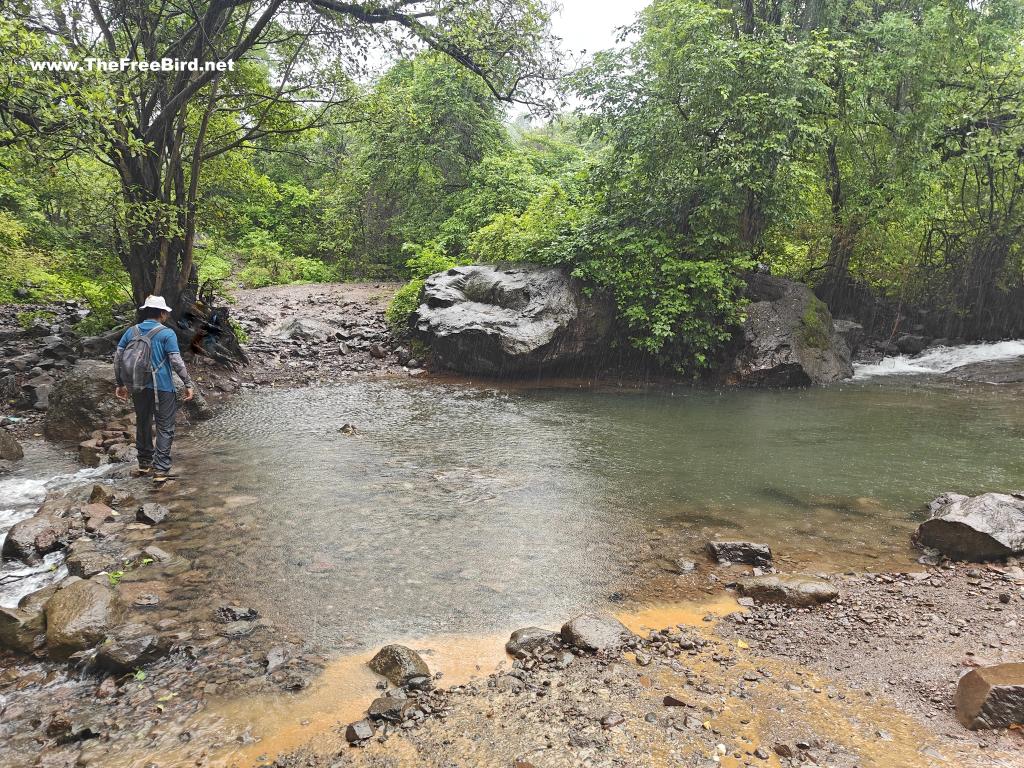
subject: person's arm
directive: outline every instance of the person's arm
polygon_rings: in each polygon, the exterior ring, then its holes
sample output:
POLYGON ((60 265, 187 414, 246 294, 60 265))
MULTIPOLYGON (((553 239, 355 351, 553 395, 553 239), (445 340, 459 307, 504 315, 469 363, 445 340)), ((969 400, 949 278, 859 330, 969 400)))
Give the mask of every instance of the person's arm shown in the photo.
POLYGON ((129 334, 131 329, 128 329, 122 336, 115 351, 114 357, 115 379, 115 394, 119 399, 126 400, 128 394, 121 375, 121 360, 124 350, 127 345, 129 334))
POLYGON ((188 372, 180 352, 176 335, 172 330, 166 337, 164 344, 164 351, 173 371, 179 376, 186 388, 186 400, 191 399, 194 389, 194 384, 188 372))

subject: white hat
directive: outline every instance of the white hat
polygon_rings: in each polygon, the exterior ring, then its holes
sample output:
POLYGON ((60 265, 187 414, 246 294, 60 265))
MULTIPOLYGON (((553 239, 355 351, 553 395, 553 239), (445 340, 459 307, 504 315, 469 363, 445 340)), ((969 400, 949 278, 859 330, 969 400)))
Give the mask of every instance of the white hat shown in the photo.
POLYGON ((166 303, 162 296, 149 295, 146 299, 144 305, 139 309, 154 308, 168 312, 172 312, 173 311, 166 303))

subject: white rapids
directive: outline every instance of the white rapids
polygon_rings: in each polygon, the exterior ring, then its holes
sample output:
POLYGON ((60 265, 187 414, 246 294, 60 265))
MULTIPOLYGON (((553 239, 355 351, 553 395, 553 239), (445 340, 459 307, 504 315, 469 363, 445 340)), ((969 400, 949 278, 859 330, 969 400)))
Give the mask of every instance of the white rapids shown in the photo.
POLYGON ((915 356, 900 355, 884 358, 879 362, 854 366, 854 380, 884 376, 934 374, 941 374, 967 364, 1011 359, 1024 356, 1024 340, 1010 340, 990 343, 982 343, 952 347, 942 346, 930 348, 915 356))
MULTIPOLYGON (((31 516, 42 503, 48 492, 107 474, 115 465, 104 465, 97 468, 88 468, 73 472, 59 474, 48 478, 32 476, 17 475, 0 478, 0 543, 5 538, 8 531, 13 525, 31 516)), ((0 564, 0 607, 14 607, 22 597, 65 575, 67 570, 61 565, 63 553, 55 552, 46 556, 39 565, 29 566, 13 561, 0 564)))

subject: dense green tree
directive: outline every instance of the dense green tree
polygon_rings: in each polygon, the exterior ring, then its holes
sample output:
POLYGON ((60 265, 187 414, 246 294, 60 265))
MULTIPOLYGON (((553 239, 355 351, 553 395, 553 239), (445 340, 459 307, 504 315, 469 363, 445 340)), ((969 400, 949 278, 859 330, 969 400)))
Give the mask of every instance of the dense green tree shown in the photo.
POLYGON ((409 0, 389 4, 340 2, 336 0, 216 0, 138 4, 92 0, 15 2, 9 13, 15 28, 5 25, 5 67, 18 75, 0 101, 0 144, 20 142, 56 152, 90 151, 118 173, 122 195, 118 253, 130 276, 136 300, 151 292, 164 293, 173 303, 194 285, 194 250, 202 166, 217 155, 314 128, 330 119, 331 107, 350 96, 344 64, 365 59, 370 49, 391 50, 418 44, 435 48, 481 76, 496 98, 531 98, 550 76, 547 11, 537 0, 409 0), (87 58, 144 63, 179 60, 201 64, 194 69, 123 68, 101 73, 82 69, 87 58), (79 66, 37 71, 31 63, 48 59, 75 62, 79 66), (235 62, 231 70, 205 67, 209 62, 235 62))

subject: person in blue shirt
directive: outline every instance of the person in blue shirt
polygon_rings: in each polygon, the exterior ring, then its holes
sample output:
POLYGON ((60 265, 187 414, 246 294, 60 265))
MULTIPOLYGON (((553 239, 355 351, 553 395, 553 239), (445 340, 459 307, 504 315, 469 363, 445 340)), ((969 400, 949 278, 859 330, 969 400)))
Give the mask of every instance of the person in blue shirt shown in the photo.
POLYGON ((190 401, 194 395, 194 386, 181 356, 175 331, 163 325, 170 317, 171 309, 161 296, 149 296, 139 311, 139 324, 126 330, 120 340, 115 356, 116 397, 127 402, 129 394, 121 375, 121 355, 137 329, 144 334, 151 332, 159 325, 164 327, 152 338, 151 351, 156 390, 153 384, 147 384, 146 388, 131 395, 137 419, 136 430, 136 443, 140 475, 152 473, 157 481, 169 477, 171 469, 171 450, 175 429, 177 398, 172 376, 172 370, 178 375, 186 387, 184 401, 190 401))

